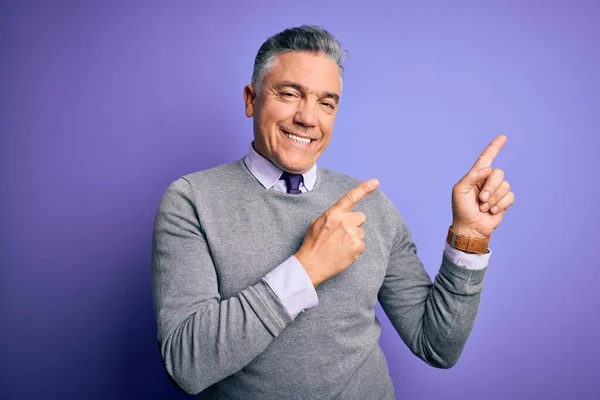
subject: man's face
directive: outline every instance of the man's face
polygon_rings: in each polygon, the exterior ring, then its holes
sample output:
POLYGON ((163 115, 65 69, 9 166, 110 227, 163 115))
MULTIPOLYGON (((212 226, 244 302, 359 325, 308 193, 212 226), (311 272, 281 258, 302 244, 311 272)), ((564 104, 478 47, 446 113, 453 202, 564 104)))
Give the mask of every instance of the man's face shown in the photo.
POLYGON ((257 152, 285 171, 300 174, 310 170, 330 142, 340 95, 340 76, 336 63, 323 54, 315 54, 300 52, 287 52, 278 55, 275 63, 264 78, 259 95, 251 85, 244 87, 244 98, 246 106, 246 116, 254 118, 254 147, 257 152))

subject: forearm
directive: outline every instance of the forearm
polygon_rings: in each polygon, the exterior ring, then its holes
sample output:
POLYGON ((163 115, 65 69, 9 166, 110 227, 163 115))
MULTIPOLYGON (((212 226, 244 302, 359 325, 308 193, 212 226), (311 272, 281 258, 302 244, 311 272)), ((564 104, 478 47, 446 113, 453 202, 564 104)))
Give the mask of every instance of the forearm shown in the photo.
POLYGON ((415 353, 430 365, 441 368, 449 368, 456 364, 463 350, 474 324, 480 301, 481 292, 483 287, 483 276, 486 270, 470 270, 455 264, 444 254, 441 267, 428 293, 424 308, 421 326, 416 328, 417 333, 413 346, 415 353))
MULTIPOLYGON (((181 320, 171 332, 159 332, 161 339, 161 351, 167 371, 186 392, 194 395, 215 383, 240 370, 266 349, 273 339, 291 322, 291 318, 267 285, 263 281, 245 289, 237 295, 228 299, 219 301, 213 300, 197 305, 197 310, 188 316, 178 312, 177 318, 181 320)), ((165 323, 163 330, 171 325, 165 323)))
POLYGON ((449 368, 457 362, 473 326, 480 300, 480 296, 483 286, 483 278, 488 266, 471 269, 453 263, 445 252, 442 257, 442 263, 438 273, 432 282, 417 254, 417 249, 403 221, 398 215, 398 230, 393 244, 386 276, 379 292, 380 303, 402 339, 413 353, 430 365, 441 368, 449 368))

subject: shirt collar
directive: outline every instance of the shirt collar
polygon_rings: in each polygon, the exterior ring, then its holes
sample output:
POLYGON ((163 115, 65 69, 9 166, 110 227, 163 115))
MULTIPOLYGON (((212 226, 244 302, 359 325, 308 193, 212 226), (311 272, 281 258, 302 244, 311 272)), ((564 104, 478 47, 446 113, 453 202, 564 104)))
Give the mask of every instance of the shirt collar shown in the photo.
MULTIPOLYGON (((279 180, 283 171, 269 160, 257 153, 253 146, 253 142, 249 145, 249 150, 244 160, 249 170, 262 185, 267 189, 272 188, 279 180)), ((317 166, 316 162, 308 171, 303 174, 303 183, 306 189, 309 191, 313 189, 317 178, 317 166)))

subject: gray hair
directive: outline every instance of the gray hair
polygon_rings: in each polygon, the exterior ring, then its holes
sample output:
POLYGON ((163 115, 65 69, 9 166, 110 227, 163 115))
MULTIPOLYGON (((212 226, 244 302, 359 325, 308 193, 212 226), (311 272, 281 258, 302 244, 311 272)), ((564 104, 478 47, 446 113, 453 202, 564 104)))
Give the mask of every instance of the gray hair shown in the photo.
POLYGON ((313 25, 302 25, 302 26, 287 29, 270 37, 263 43, 258 52, 255 59, 251 83, 258 95, 264 79, 280 53, 289 52, 295 52, 322 53, 335 62, 338 67, 340 78, 340 88, 342 87, 344 70, 343 64, 347 57, 348 52, 344 49, 341 43, 330 33, 321 27, 313 25))

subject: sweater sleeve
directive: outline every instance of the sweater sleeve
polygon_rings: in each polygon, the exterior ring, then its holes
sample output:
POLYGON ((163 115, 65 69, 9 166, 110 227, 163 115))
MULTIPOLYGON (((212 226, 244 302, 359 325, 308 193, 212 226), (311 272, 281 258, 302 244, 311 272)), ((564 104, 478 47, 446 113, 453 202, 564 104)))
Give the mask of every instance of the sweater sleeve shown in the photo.
POLYGON ((157 335, 163 360, 167 371, 182 389, 191 394, 196 394, 215 383, 240 370, 265 350, 270 343, 293 320, 275 294, 262 279, 228 299, 222 299, 219 294, 217 274, 195 208, 189 183, 182 177, 171 184, 163 195, 156 215, 153 234, 152 273, 153 296, 157 323, 157 335))
POLYGON ((403 220, 394 206, 397 229, 384 282, 377 296, 383 309, 403 341, 414 354, 430 365, 439 368, 449 368, 455 365, 461 354, 472 329, 479 305, 481 292, 483 288, 483 278, 487 269, 470 269, 454 264, 447 255, 443 252, 441 267, 433 282, 430 278, 417 255, 417 249, 403 220))

